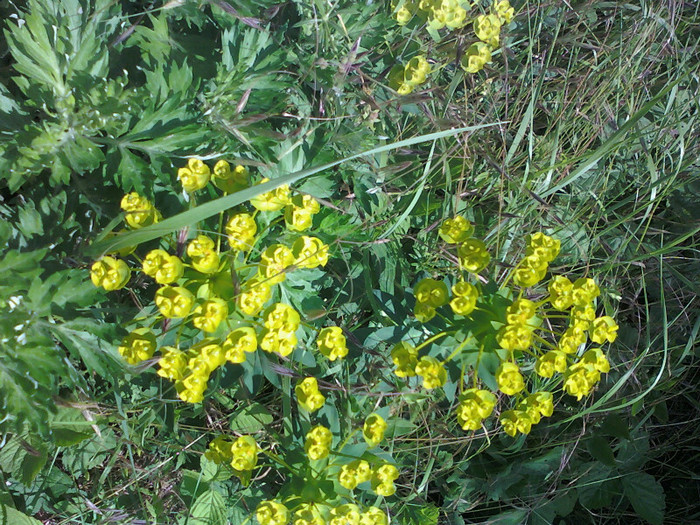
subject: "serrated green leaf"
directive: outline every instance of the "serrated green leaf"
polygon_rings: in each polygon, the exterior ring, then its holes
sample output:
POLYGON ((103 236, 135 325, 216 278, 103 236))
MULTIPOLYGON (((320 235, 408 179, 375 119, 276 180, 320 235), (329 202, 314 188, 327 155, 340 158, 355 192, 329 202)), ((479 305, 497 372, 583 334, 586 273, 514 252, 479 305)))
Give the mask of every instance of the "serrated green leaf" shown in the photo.
POLYGON ((232 419, 230 425, 232 430, 246 434, 254 433, 264 428, 268 425, 272 423, 274 419, 271 413, 262 405, 258 403, 252 403, 235 415, 232 419))
POLYGON ((210 489, 199 496, 192 506, 190 514, 189 525, 227 525, 227 519, 226 506, 223 496, 215 490, 210 489))
POLYGON ((587 442, 587 448, 589 452, 595 459, 608 466, 615 467, 615 457, 612 449, 608 441, 604 437, 597 435, 593 435, 587 442))
POLYGON ((56 414, 52 418, 49 424, 50 432, 54 442, 59 446, 69 446, 74 445, 89 438, 95 434, 92 428, 92 423, 87 421, 80 411, 76 409, 68 407, 59 407, 56 414))
POLYGON ((664 522, 665 508, 665 495, 662 487, 651 474, 640 472, 635 472, 627 475, 622 478, 622 483, 625 494, 630 501, 636 513, 642 518, 654 525, 660 525, 664 522))

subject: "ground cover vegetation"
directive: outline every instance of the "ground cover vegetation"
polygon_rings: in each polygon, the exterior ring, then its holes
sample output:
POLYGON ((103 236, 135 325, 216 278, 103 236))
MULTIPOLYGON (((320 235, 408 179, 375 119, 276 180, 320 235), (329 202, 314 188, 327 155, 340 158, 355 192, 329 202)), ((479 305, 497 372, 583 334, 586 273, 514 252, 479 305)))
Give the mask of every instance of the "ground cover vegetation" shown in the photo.
POLYGON ((698 379, 700 187, 698 108, 700 9, 694 1, 508 1, 280 2, 58 0, 1 1, 0 81, 0 524, 145 523, 203 525, 382 525, 604 523, 687 523, 699 520, 698 379))

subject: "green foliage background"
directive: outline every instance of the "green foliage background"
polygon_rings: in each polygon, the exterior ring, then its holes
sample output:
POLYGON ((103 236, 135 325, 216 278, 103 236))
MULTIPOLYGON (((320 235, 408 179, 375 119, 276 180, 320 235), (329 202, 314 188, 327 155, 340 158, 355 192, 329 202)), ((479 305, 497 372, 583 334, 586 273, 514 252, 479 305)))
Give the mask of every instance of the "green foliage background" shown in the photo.
MULTIPOLYGON (((396 400, 390 432, 391 451, 403 469, 390 510, 396 524, 611 522, 687 523, 700 518, 697 439, 700 191, 698 108, 698 6, 691 2, 513 2, 517 15, 493 64, 484 74, 466 75, 454 63, 465 42, 461 34, 436 41, 424 32, 396 26, 386 3, 170 1, 166 3, 32 0, 27 4, 3 0, 0 58, 0 431, 1 523, 243 523, 273 478, 243 490, 201 458, 211 436, 227 428, 254 433, 284 418, 290 404, 290 378, 262 368, 249 378, 252 397, 229 376, 206 404, 186 407, 163 383, 122 363, 115 349, 145 290, 106 295, 89 284, 90 242, 120 227, 118 202, 126 191, 142 191, 169 217, 183 209, 174 174, 190 155, 241 162, 270 179, 344 159, 348 160, 307 177, 300 188, 327 202, 317 229, 338 248, 316 308, 352 333, 352 365, 342 369, 347 387, 383 390, 392 369, 387 349, 415 326, 406 300, 415 281, 450 264, 436 247, 435 225, 457 212, 472 220, 497 261, 519 256, 525 234, 541 229, 563 240, 555 272, 595 274, 603 289, 604 311, 615 315, 622 329, 609 357, 615 368, 584 408, 564 398, 550 424, 537 427, 527 439, 474 438, 458 428, 445 396, 421 393, 396 400), (421 51, 439 64, 423 90, 401 98, 386 86, 388 70, 421 51), (419 142, 418 136, 463 127, 471 130, 419 142), (412 138, 408 145, 361 156, 357 154, 412 138)), ((300 295, 317 294, 319 283, 299 278, 300 295)))

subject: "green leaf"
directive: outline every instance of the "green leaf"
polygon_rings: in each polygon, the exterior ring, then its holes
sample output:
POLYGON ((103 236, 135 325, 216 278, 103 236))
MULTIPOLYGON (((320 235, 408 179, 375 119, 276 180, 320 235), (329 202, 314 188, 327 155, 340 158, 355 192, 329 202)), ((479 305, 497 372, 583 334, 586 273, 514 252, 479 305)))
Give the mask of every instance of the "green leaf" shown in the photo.
POLYGON ((189 523, 191 525, 227 525, 227 520, 226 506, 223 496, 214 490, 210 489, 199 496, 192 506, 189 523))
POLYGON ((607 435, 621 439, 630 440, 629 426, 626 420, 625 420, 619 415, 613 414, 605 418, 600 428, 601 432, 607 435))
POLYGON ((608 441, 604 437, 597 435, 593 435, 587 442, 587 448, 589 452, 595 459, 608 466, 615 467, 615 457, 608 441))
POLYGON ((268 425, 272 423, 274 419, 271 413, 262 405, 258 403, 252 403, 234 416, 231 421, 231 429, 237 432, 248 434, 254 433, 264 428, 268 425))
POLYGON ((431 504, 426 504, 424 505, 407 505, 401 515, 401 525, 437 525, 440 513, 439 508, 431 504))
POLYGON ((51 434, 55 443, 59 446, 69 446, 74 445, 91 437, 94 433, 91 422, 88 422, 79 410, 68 407, 59 407, 57 413, 51 420, 49 425, 51 434))
POLYGON ((665 495, 662 487, 652 475, 646 473, 634 472, 622 477, 622 483, 625 494, 630 501, 636 513, 642 518, 654 525, 660 525, 664 522, 665 506, 665 495))
POLYGON ((41 522, 13 508, 3 504, 0 507, 0 525, 42 525, 41 522))

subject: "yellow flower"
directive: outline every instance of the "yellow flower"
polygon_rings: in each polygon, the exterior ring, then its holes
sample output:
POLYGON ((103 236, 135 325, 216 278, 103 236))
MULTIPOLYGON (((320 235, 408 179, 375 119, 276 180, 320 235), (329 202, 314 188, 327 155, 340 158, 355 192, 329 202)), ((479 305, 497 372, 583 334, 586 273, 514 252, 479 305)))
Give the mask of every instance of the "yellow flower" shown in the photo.
POLYGON ((379 445, 384 438, 384 434, 387 427, 386 421, 378 414, 372 413, 367 417, 363 426, 363 437, 370 448, 373 448, 379 445))
POLYGON ((449 244, 455 244, 464 242, 471 236, 474 230, 473 225, 465 218, 461 216, 454 216, 456 217, 444 220, 439 228, 438 233, 443 240, 449 244))
POLYGON ((389 525, 389 519, 386 513, 382 510, 377 507, 371 506, 360 516, 360 525, 389 525))
POLYGON ((447 373, 442 363, 439 362, 436 358, 429 356, 422 356, 418 362, 415 369, 415 373, 423 378, 423 386, 427 389, 432 389, 437 387, 441 387, 446 383, 447 377, 447 373))
POLYGON ((240 310, 244 313, 251 316, 257 315, 262 309, 264 305, 271 297, 271 286, 258 275, 244 284, 240 293, 237 299, 237 304, 240 310))
POLYGON ((567 354, 575 354, 579 347, 587 341, 587 336, 585 330, 585 325, 575 322, 561 335, 557 349, 567 354))
POLYGON ((506 320, 509 325, 526 325, 535 315, 536 311, 536 307, 535 303, 527 299, 521 298, 514 301, 506 310, 506 320))
POLYGON ((430 66, 424 56, 415 56, 406 65, 404 69, 404 82, 411 86, 417 86, 425 82, 430 71, 430 66))
POLYGON ((514 395, 523 390, 525 386, 524 381, 519 368, 515 363, 509 362, 503 362, 499 367, 496 373, 496 380, 500 390, 507 395, 514 395))
POLYGON ((491 50, 489 46, 482 42, 478 42, 469 46, 460 61, 460 65, 465 72, 474 74, 482 70, 486 64, 491 62, 492 58, 491 50))
POLYGON ((585 396, 589 394, 592 388, 599 379, 599 372, 593 366, 582 363, 577 363, 569 368, 565 375, 563 390, 571 395, 576 397, 579 402, 585 396))
POLYGON ((214 332, 222 321, 228 316, 228 306, 226 302, 219 298, 212 298, 197 307, 194 312, 193 323, 195 327, 205 332, 214 332))
POLYGON ((162 356, 158 362, 159 368, 157 372, 158 375, 167 379, 175 381, 182 379, 187 366, 187 361, 183 352, 173 347, 162 347, 162 356))
POLYGON ((325 404, 325 398, 318 388, 318 384, 316 378, 312 377, 307 377, 295 386, 295 392, 299 406, 303 409, 311 413, 312 413, 320 409, 325 404))
POLYGON ((183 287, 172 287, 166 285, 157 290, 155 296, 154 300, 162 315, 167 318, 182 318, 188 315, 194 304, 195 299, 192 293, 183 287))
POLYGON ((399 470, 393 465, 389 464, 385 464, 372 471, 371 484, 372 490, 379 495, 384 496, 388 496, 392 495, 397 491, 393 481, 399 477, 399 470))
POLYGON ((585 330, 588 330, 595 319, 595 310, 592 305, 588 304, 584 306, 575 305, 571 309, 570 313, 572 322, 585 330))
POLYGON ((513 438, 518 431, 524 434, 529 434, 533 423, 532 420, 526 411, 518 410, 510 410, 502 412, 500 419, 502 425, 505 432, 513 438))
POLYGON ((496 336, 496 338, 501 348, 512 351, 515 350, 526 350, 532 343, 533 334, 531 329, 527 325, 521 324, 514 325, 506 325, 500 329, 496 336))
POLYGON ((188 161, 188 166, 178 170, 178 178, 182 184, 184 190, 189 193, 199 190, 205 187, 209 181, 211 173, 209 167, 200 160, 191 157, 188 161))
POLYGON ((257 348, 257 338, 255 330, 250 327, 240 327, 230 332, 222 344, 222 348, 226 359, 232 363, 243 363, 246 359, 246 353, 253 353, 257 348))
POLYGON ((359 507, 354 504, 344 504, 331 509, 330 514, 331 517, 329 525, 360 525, 360 514, 359 507))
POLYGON ((282 331, 264 329, 261 335, 259 345, 261 349, 267 352, 275 352, 284 357, 292 353, 298 342, 296 335, 292 332, 291 333, 282 331))
POLYGON ((227 193, 233 193, 242 190, 249 186, 249 172, 244 166, 238 165, 232 170, 229 163, 224 160, 220 160, 214 167, 213 172, 212 181, 216 187, 227 193))
POLYGON ((477 273, 484 269, 488 264, 490 260, 490 255, 486 248, 485 244, 480 240, 471 238, 461 244, 458 249, 458 256, 460 260, 460 266, 470 273, 477 273))
POLYGON ((425 304, 434 308, 437 308, 446 304, 449 300, 449 294, 447 286, 444 282, 435 280, 436 279, 425 278, 416 284, 414 290, 414 294, 418 303, 425 304))
MULTIPOLYGON (((222 347, 216 339, 212 338, 205 338, 192 346, 189 352, 198 354, 191 362, 196 363, 194 362, 205 363, 207 371, 205 375, 208 376, 215 370, 226 362, 225 353, 222 347)), ((194 367, 190 366, 190 370, 194 367)))
POLYGON ((407 342, 403 341, 396 344, 391 351, 391 357, 394 364, 397 368, 394 372, 396 376, 401 377, 415 376, 415 369, 418 362, 417 357, 417 351, 415 347, 407 342))
POLYGON ((180 399, 185 402, 194 404, 202 402, 204 393, 207 387, 208 377, 203 376, 196 374, 192 374, 185 377, 182 380, 175 383, 176 390, 180 399))
MULTIPOLYGON (((253 206, 260 211, 275 211, 280 210, 286 206, 289 202, 289 186, 285 184, 274 189, 269 192, 263 193, 252 198, 250 201, 253 206)), ((269 178, 263 178, 259 184, 269 182, 269 178)))
POLYGON ((135 192, 132 192, 125 195, 122 199, 120 205, 122 210, 126 211, 125 220, 130 228, 136 229, 151 225, 158 222, 161 217, 159 213, 149 200, 135 192))
POLYGON ((498 47, 499 39, 499 35, 501 27, 501 21, 497 15, 491 14, 487 15, 479 15, 474 21, 473 28, 476 36, 482 41, 488 44, 492 48, 498 47))
POLYGON ((273 244, 266 249, 261 256, 259 270, 260 275, 264 277, 269 284, 276 284, 282 282, 286 279, 285 271, 294 264, 294 257, 290 249, 283 245, 279 244, 273 244))
POLYGON ((560 310, 567 310, 573 303, 573 284, 566 276, 554 276, 551 280, 548 288, 550 296, 550 302, 555 309, 560 310))
POLYGON ((170 284, 181 278, 184 272, 184 267, 181 260, 177 256, 168 254, 167 252, 161 249, 154 249, 147 254, 143 262, 143 272, 147 275, 154 278, 158 284, 170 284))
POLYGON ((498 16, 502 23, 507 24, 511 22, 514 15, 514 10, 511 6, 508 0, 498 0, 494 6, 498 16))
POLYGON ((342 466, 338 476, 340 484, 349 490, 354 490, 358 484, 371 480, 372 471, 367 461, 363 460, 356 460, 342 466))
POLYGON ((311 227, 313 215, 317 214, 320 210, 320 205, 314 198, 308 195, 295 195, 290 202, 285 208, 285 212, 284 216, 286 225, 289 230, 296 231, 303 231, 311 227))
POLYGON ((589 305, 594 299, 600 295, 600 290, 593 279, 587 278, 578 278, 573 284, 572 296, 573 302, 576 306, 585 307, 589 305))
POLYGON ((105 256, 91 265, 91 273, 90 275, 92 283, 97 287, 102 287, 107 291, 111 291, 123 288, 128 282, 130 278, 130 269, 124 261, 109 256, 105 256))
POLYGON ((528 244, 526 252, 526 256, 534 256, 548 263, 554 260, 559 253, 561 244, 559 240, 546 235, 541 232, 537 232, 537 233, 529 235, 527 240, 528 244))
POLYGON ((477 300, 479 296, 478 291, 474 286, 464 281, 460 281, 453 286, 452 290, 454 297, 450 302, 450 305, 454 313, 458 315, 467 316, 475 309, 477 300))
POLYGON ((615 341, 619 327, 611 316, 603 316, 598 318, 593 321, 590 337, 592 341, 598 344, 604 344, 606 341, 611 343, 615 341))
POLYGON ((330 430, 322 425, 318 425, 306 434, 305 449, 307 456, 312 460, 319 460, 328 456, 330 452, 330 448, 332 441, 332 434, 330 430))
POLYGON ((530 254, 532 255, 526 255, 514 272, 514 283, 519 286, 524 287, 528 287, 533 286, 542 280, 545 276, 548 269, 548 264, 546 260, 539 256, 530 254))
POLYGON ((603 373, 608 373, 610 369, 610 365, 607 358, 600 348, 592 348, 584 353, 582 357, 580 362, 585 364, 590 365, 597 371, 603 373))
POLYGON ((233 469, 239 472, 251 471, 257 464, 257 458, 259 450, 256 442, 253 436, 245 435, 240 437, 231 445, 231 450, 232 456, 231 465, 233 469))
POLYGON ((256 510, 256 517, 260 525, 287 525, 289 518, 289 511, 283 504, 273 501, 268 500, 260 503, 256 510))
POLYGON ((292 244, 292 253, 294 257, 294 264, 300 268, 315 268, 319 266, 325 266, 328 261, 328 245, 324 244, 320 239, 314 237, 302 236, 292 244))
POLYGON ((467 11, 463 8, 457 4, 454 8, 448 11, 445 11, 444 20, 445 26, 451 29, 458 29, 466 25, 467 19, 467 11))
POLYGON ((411 19, 413 17, 413 13, 404 5, 398 8, 394 14, 395 19, 400 26, 406 25, 411 19))
POLYGON ((225 229, 228 239, 229 244, 233 250, 248 251, 252 248, 257 230, 257 226, 252 215, 247 213, 239 213, 232 216, 227 223, 225 229))
POLYGON ((457 408, 457 418, 460 425, 464 430, 478 430, 481 426, 484 419, 491 415, 496 403, 496 398, 494 394, 488 391, 472 388, 464 391, 459 397, 459 404, 457 408))
POLYGON ((427 304, 423 303, 417 302, 414 308, 414 314, 417 320, 422 323, 425 323, 431 320, 436 314, 435 308, 427 304))
POLYGON ((117 349, 127 363, 135 365, 152 357, 156 348, 156 339, 155 334, 146 328, 137 328, 131 332, 123 339, 121 344, 117 349))
POLYGON ((292 307, 283 303, 275 303, 266 309, 263 315, 264 319, 264 326, 269 330, 283 331, 289 333, 296 332, 301 322, 299 313, 292 307))
POLYGON ((230 463, 233 458, 232 449, 233 442, 228 438, 226 436, 220 435, 210 442, 204 455, 208 459, 218 464, 230 463))
POLYGON ((343 358, 347 355, 348 351, 345 337, 341 328, 336 326, 323 328, 317 336, 317 345, 320 353, 332 361, 334 361, 339 358, 343 358))
POLYGON ((216 244, 212 239, 204 235, 200 235, 190 242, 187 247, 187 254, 192 260, 192 265, 194 269, 202 273, 208 274, 215 273, 219 268, 219 256, 216 250, 216 244))
POLYGON ((553 403, 553 396, 551 392, 541 391, 529 395, 526 400, 529 407, 534 407, 542 417, 550 417, 553 413, 554 408, 553 403))
POLYGON ((536 373, 542 377, 551 378, 555 372, 563 373, 567 370, 566 354, 559 350, 552 350, 537 358, 535 366, 536 373))

